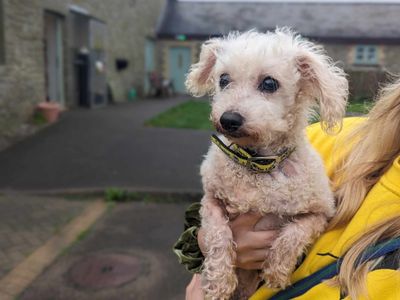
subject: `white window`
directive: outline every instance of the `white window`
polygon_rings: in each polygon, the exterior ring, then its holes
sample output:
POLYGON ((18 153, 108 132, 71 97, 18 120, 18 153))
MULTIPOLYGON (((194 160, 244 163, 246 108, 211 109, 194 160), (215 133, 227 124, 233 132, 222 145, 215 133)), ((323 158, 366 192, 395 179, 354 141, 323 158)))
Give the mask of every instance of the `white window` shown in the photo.
POLYGON ((378 47, 374 45, 357 45, 355 49, 355 56, 354 63, 358 65, 377 65, 378 63, 378 47))

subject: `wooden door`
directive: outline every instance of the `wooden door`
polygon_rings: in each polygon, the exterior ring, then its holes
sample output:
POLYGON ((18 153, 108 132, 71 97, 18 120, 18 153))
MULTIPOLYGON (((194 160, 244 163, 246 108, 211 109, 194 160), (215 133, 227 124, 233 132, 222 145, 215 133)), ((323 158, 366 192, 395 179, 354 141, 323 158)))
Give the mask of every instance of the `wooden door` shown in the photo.
POLYGON ((184 94, 186 93, 185 82, 186 76, 189 70, 191 63, 191 49, 188 47, 170 47, 169 52, 169 74, 173 84, 176 93, 184 94))

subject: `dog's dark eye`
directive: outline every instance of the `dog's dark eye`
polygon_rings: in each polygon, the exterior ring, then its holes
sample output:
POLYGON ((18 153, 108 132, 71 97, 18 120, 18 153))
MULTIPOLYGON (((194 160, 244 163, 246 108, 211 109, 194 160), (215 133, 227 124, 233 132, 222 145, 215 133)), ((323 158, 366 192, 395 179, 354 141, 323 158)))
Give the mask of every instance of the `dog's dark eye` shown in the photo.
POLYGON ((223 73, 220 77, 219 85, 221 89, 224 89, 230 82, 230 78, 229 74, 223 73))
POLYGON ((273 93, 279 88, 279 84, 278 81, 273 78, 269 76, 265 78, 264 78, 258 88, 260 91, 269 93, 273 93))

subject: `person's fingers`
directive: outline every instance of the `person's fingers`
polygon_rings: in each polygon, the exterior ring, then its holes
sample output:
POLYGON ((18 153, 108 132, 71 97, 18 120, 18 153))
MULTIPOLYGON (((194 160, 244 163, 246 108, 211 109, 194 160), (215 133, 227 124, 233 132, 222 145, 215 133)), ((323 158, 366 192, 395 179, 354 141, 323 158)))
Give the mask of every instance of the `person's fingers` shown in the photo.
POLYGON ((196 289, 201 288, 201 275, 199 274, 194 274, 193 277, 192 282, 193 280, 193 287, 196 289))
POLYGON ((257 250, 249 251, 237 256, 236 263, 235 261, 236 266, 243 269, 250 270, 261 269, 267 258, 267 250, 263 249, 259 249, 257 250))
POLYGON ((278 230, 271 230, 267 231, 251 232, 247 235, 249 240, 254 239, 255 243, 253 245, 254 248, 264 248, 271 247, 274 242, 279 235, 280 231, 278 230))
POLYGON ((261 218, 259 220, 255 225, 254 227, 254 231, 258 231, 273 230, 279 229, 286 221, 286 219, 278 216, 271 213, 265 215, 261 218))
POLYGON ((267 250, 263 249, 256 249, 258 250, 249 251, 243 254, 244 255, 237 256, 237 263, 242 264, 246 264, 261 261, 265 261, 265 260, 267 256, 267 250))
POLYGON ((262 216, 258 213, 254 212, 247 212, 249 213, 241 214, 235 218, 235 219, 230 222, 230 226, 236 228, 254 228, 254 225, 260 220, 262 216))
POLYGON ((201 287, 201 276, 198 274, 194 274, 196 275, 193 275, 192 279, 188 286, 187 285, 185 299, 188 300, 204 300, 204 294, 201 287))
POLYGON ((195 281, 195 275, 193 275, 191 280, 189 284, 187 285, 186 290, 187 291, 192 289, 194 285, 195 281))
POLYGON ((275 230, 271 230, 269 231, 247 232, 247 234, 238 239, 235 240, 236 244, 236 250, 240 252, 243 251, 251 249, 265 249, 271 246, 279 234, 279 231, 275 230))
POLYGON ((238 265, 236 266, 242 269, 249 270, 258 270, 263 269, 265 261, 258 261, 256 262, 252 262, 242 265, 238 265))

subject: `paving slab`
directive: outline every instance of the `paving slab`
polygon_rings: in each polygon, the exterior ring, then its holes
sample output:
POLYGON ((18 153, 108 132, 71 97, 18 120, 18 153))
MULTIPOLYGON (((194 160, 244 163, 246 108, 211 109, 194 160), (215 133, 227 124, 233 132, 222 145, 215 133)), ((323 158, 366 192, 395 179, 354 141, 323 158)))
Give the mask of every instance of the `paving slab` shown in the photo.
POLYGON ((13 190, 32 191, 74 191, 103 190, 109 187, 119 187, 140 190, 173 191, 201 191, 199 166, 209 145, 210 132, 198 130, 158 128, 144 127, 144 121, 169 108, 190 99, 187 97, 170 99, 154 100, 145 100, 115 105, 93 110, 78 109, 65 112, 60 121, 0 153, 0 190, 7 191, 13 190))
MULTIPOLYGON (((161 204, 137 202, 118 204, 96 224, 83 240, 74 245, 66 254, 62 256, 38 278, 33 283, 20 297, 21 300, 80 300, 149 299, 184 299, 185 287, 190 279, 190 275, 178 264, 177 259, 170 249, 183 228, 183 216, 186 204, 161 204), (81 266, 94 257, 99 257, 103 257, 112 255, 117 256, 130 257, 140 262, 138 275, 124 284, 113 286, 96 287, 78 284, 73 279, 73 267, 81 266)), ((113 265, 98 266, 100 273, 113 272, 113 265)), ((91 270, 81 276, 89 282, 88 276, 93 275, 91 270)))
POLYGON ((71 201, 55 197, 46 197, 30 196, 23 194, 8 194, 6 195, 0 195, 0 279, 4 276, 18 264, 55 234, 67 223, 82 212, 89 203, 86 201, 71 201))
POLYGON ((108 209, 108 204, 100 199, 96 201, 92 201, 85 207, 84 211, 57 232, 42 245, 10 271, 4 277, 0 278, 0 300, 14 300, 49 266, 53 263, 55 259, 67 249, 72 244, 77 240, 79 236, 94 224, 108 209))

